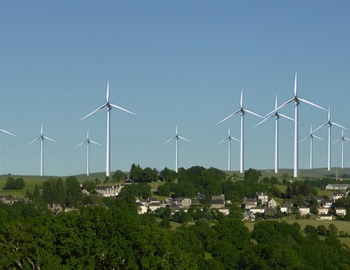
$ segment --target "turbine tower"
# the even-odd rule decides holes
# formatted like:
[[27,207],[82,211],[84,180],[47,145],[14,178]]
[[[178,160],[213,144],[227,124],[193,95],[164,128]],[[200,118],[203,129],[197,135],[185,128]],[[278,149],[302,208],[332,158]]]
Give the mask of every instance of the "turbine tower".
[[[294,121],[295,120],[287,116],[276,111],[275,113],[270,115],[267,119],[269,119],[275,116],[275,173],[278,173],[279,165],[279,118],[282,117],[292,121]],[[276,93],[275,104],[275,110],[278,106],[277,95]],[[261,123],[265,121],[265,118],[264,120],[254,126],[255,127],[259,126]]]
[[110,177],[110,112],[112,108],[115,108],[123,111],[136,116],[136,114],[123,108],[112,103],[110,103],[109,94],[109,79],[107,83],[106,98],[106,102],[102,105],[81,119],[79,120],[81,121],[96,113],[102,109],[106,107],[107,109],[107,129],[106,134],[107,132],[106,145],[106,177]]
[[89,139],[89,131],[87,131],[87,136],[86,140],[81,143],[74,148],[77,148],[81,146],[86,143],[87,147],[87,161],[86,159],[87,165],[87,176],[89,176],[90,172],[90,146],[91,142],[93,144],[100,145],[100,144],[94,141]]
[[340,128],[348,130],[349,129],[345,127],[332,121],[331,120],[331,111],[329,106],[328,114],[328,118],[327,122],[326,122],[314,130],[314,132],[315,132],[323,127],[328,125],[328,171],[332,170],[331,169],[331,127],[334,125],[340,127]]
[[264,117],[247,109],[246,110],[243,106],[243,89],[241,89],[240,106],[240,108],[229,115],[217,123],[218,124],[219,124],[230,118],[236,114],[241,113],[241,123],[240,142],[240,173],[244,173],[244,117],[245,113],[248,113],[258,117],[264,119]]
[[294,122],[294,167],[293,174],[295,178],[297,178],[299,174],[299,135],[298,128],[299,122],[298,117],[299,119],[298,110],[299,104],[302,102],[323,110],[327,111],[326,109],[307,100],[299,97],[297,95],[297,72],[295,73],[294,86],[294,93],[293,97],[282,104],[274,110],[266,115],[265,118],[267,118],[271,115],[276,114],[274,113],[278,111],[289,104],[290,103],[294,101],[294,115],[295,113]]
[[48,137],[43,135],[43,125],[41,125],[41,129],[40,136],[35,139],[26,145],[29,145],[33,143],[38,140],[42,141],[41,142],[41,163],[40,176],[44,176],[44,140],[48,140],[56,143],[58,142]]
[[3,129],[0,129],[0,174],[2,174],[1,168],[2,170],[1,165],[1,134],[4,133],[12,136],[16,136],[15,135]]
[[310,165],[309,164],[310,169],[313,169],[313,140],[314,138],[324,141],[323,139],[313,134],[315,132],[312,129],[312,124],[310,127],[310,131],[309,135],[304,138],[300,141],[300,143],[304,141],[309,138],[310,138],[310,157],[309,161]]
[[176,129],[175,136],[171,138],[162,144],[165,144],[173,140],[174,138],[175,140],[175,147],[176,145],[175,154],[175,172],[178,173],[178,140],[181,139],[185,141],[190,142],[189,140],[179,135],[178,134],[178,129],[176,125]]
[[228,136],[219,142],[218,141],[217,145],[222,143],[227,140],[228,142],[228,169],[226,170],[231,171],[231,141],[234,140],[238,142],[239,142],[239,140],[235,138],[230,135],[230,127],[228,130]]
[[344,141],[347,140],[345,141],[350,141],[350,139],[345,137],[344,136],[344,129],[342,129],[342,134],[341,138],[340,138],[331,144],[334,144],[340,141],[341,141],[341,168],[344,169]]

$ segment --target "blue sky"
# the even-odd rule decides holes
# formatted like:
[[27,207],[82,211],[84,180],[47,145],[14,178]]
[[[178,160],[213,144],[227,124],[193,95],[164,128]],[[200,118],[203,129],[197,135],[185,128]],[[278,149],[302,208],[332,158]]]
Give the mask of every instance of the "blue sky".
[[[0,1],[0,90],[0,127],[18,135],[14,137],[2,135],[1,150],[2,173],[38,175],[40,171],[40,144],[25,145],[40,134],[40,124],[44,125],[45,135],[58,141],[45,143],[45,174],[65,176],[85,172],[85,148],[73,149],[86,138],[86,131],[90,128],[90,138],[103,145],[91,147],[91,171],[105,171],[105,146],[106,112],[101,112],[81,122],[81,118],[102,104],[105,99],[106,83],[109,78],[112,102],[136,113],[137,117],[112,109],[112,169],[129,170],[132,163],[159,169],[175,167],[175,143],[162,144],[175,133],[175,125],[179,127],[179,134],[189,139],[192,143],[180,142],[180,166],[187,168],[194,165],[227,169],[227,144],[215,145],[227,135],[228,126],[233,136],[239,137],[240,119],[236,116],[220,125],[215,124],[239,107],[240,88],[244,88],[244,106],[260,114],[265,114],[272,110],[276,92],[280,103],[292,97],[294,74],[298,70],[298,92],[300,96],[325,107],[331,107],[333,121],[350,128],[348,107],[350,84],[348,73],[350,69],[349,2],[345,1],[85,1]],[[274,120],[253,129],[258,119],[247,114],[245,134],[245,168],[272,169],[274,165]],[[293,168],[293,122],[280,121],[280,168]],[[300,119],[304,124],[300,129],[300,139],[308,135],[311,123],[315,128],[327,120],[327,114],[305,104],[300,105]],[[314,141],[314,167],[327,167],[327,142]],[[300,168],[308,168],[309,143],[305,141],[300,147]],[[239,170],[239,143],[232,143],[232,169]],[[333,146],[332,160],[333,166],[340,166],[340,143]],[[350,145],[345,145],[345,166],[350,167]],[[333,141],[340,137],[342,131],[335,127],[332,133]],[[318,131],[317,135],[327,140],[327,128]],[[282,112],[293,117],[293,106],[289,106]],[[345,136],[350,137],[350,132],[345,132]]]

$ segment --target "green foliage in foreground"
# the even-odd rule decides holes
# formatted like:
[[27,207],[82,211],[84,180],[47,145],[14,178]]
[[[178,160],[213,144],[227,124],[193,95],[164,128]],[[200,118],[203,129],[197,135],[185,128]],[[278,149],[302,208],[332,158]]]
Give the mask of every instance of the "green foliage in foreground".
[[[129,192],[122,192],[118,198],[105,200],[106,207],[98,206],[82,208],[78,211],[54,215],[39,203],[31,204],[16,203],[12,205],[0,204],[0,269],[197,269],[327,269],[349,269],[350,261],[350,251],[341,245],[333,233],[320,237],[315,227],[309,225],[303,229],[297,224],[289,224],[285,222],[267,221],[257,223],[251,233],[241,220],[230,217],[221,218],[215,223],[204,218],[198,220],[194,225],[180,226],[176,229],[169,229],[161,224],[152,215],[138,215],[134,197]],[[170,213],[165,213],[163,218],[169,218]]]

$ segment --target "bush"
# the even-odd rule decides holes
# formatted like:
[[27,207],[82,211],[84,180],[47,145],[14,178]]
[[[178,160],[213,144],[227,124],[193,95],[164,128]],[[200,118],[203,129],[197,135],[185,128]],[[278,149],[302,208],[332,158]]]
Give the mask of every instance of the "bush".
[[8,190],[14,189],[17,190],[23,189],[25,185],[24,180],[21,178],[14,179],[13,177],[9,177],[7,180],[7,182],[3,189]]

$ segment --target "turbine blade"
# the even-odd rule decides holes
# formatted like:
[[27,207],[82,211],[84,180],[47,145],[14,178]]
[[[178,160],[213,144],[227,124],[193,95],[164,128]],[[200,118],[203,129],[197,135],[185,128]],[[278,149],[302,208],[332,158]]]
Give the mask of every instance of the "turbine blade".
[[327,125],[328,125],[328,120],[327,122],[321,125],[312,132],[314,133],[323,127]]
[[226,138],[217,143],[217,145],[218,145],[226,141],[228,138]]
[[339,138],[339,139],[333,142],[332,145],[340,141],[341,141],[342,138]]
[[92,140],[89,140],[91,144],[92,143],[100,146],[102,145]]
[[0,132],[2,132],[8,134],[12,136],[17,136],[5,130],[1,129],[0,128]]
[[181,136],[178,136],[178,138],[179,138],[186,141],[190,142],[191,141]]
[[278,115],[286,119],[290,120],[294,122],[295,120],[294,119],[283,114],[280,114]]
[[84,117],[79,120],[80,121],[82,121],[92,115],[104,108],[107,104],[105,102],[105,104],[99,107]]
[[278,101],[276,100],[278,100],[277,96],[277,92],[275,98],[275,110],[278,106]]
[[349,141],[350,141],[350,139],[345,137],[344,136],[344,140]]
[[29,145],[42,138],[41,137],[40,135],[39,137],[38,137],[27,144],[28,145]]
[[314,138],[324,141],[325,140],[315,135],[313,135]]
[[87,141],[85,139],[85,141],[74,147],[77,148],[85,144]]
[[111,106],[115,108],[123,111],[133,115],[138,116],[136,114],[132,112],[121,107],[114,104],[112,104],[110,103]]
[[270,115],[270,116],[265,118],[254,126],[252,127],[254,128],[260,125],[268,120],[274,116],[274,114]]
[[225,121],[234,115],[240,112],[240,109],[232,113],[217,123],[217,125],[218,125]]
[[265,119],[266,118],[270,116],[273,115],[278,111],[293,101],[294,101],[294,98],[293,98],[291,99],[290,99],[285,102],[269,113],[265,115]]
[[300,143],[304,141],[309,138],[310,138],[310,135],[307,136],[298,142]]
[[264,119],[266,118],[256,113],[246,109],[244,111],[252,115],[256,116],[260,118]]
[[106,102],[109,102],[109,78],[107,82],[106,93]]
[[241,90],[240,103],[240,108],[244,107],[243,106],[243,87]]
[[297,70],[295,73],[294,88],[294,96],[297,96]]
[[306,103],[310,105],[326,111],[328,111],[328,110],[318,105],[307,100],[302,98],[298,98],[299,100],[300,101]]
[[331,124],[339,127],[343,129],[349,130],[349,129],[341,125],[334,122],[331,122]]
[[168,143],[174,139],[176,139],[176,136],[175,136],[171,138],[162,144],[167,144]]
[[240,140],[234,137],[230,136],[229,139],[234,140],[238,142],[240,142]]
[[56,141],[55,140],[50,138],[46,136],[43,136],[43,138],[56,143],[58,142]]

